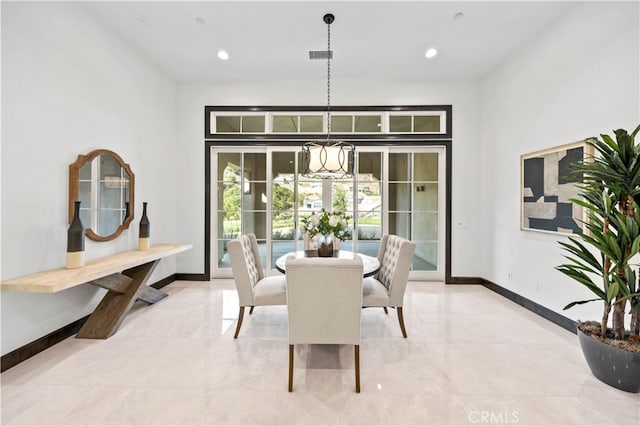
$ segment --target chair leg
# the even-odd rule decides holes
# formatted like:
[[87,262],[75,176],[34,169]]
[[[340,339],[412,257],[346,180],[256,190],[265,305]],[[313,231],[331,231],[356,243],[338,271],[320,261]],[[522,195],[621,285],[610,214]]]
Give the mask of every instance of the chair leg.
[[355,375],[356,393],[360,393],[360,372],[359,351],[359,345],[355,345],[354,351],[355,359]]
[[240,306],[240,310],[239,310],[237,326],[235,331],[234,338],[235,339],[237,338],[242,324],[244,312],[244,306]]
[[389,315],[388,314],[388,310],[386,306],[384,307],[383,307],[385,314]]
[[251,306],[250,308],[249,315],[251,315],[253,313],[254,309],[255,306]]
[[289,368],[288,387],[288,391],[292,393],[293,373],[294,353],[294,345],[289,344]]
[[403,312],[402,307],[397,307],[396,309],[401,330],[404,338],[407,338],[407,335],[404,322],[403,316]]

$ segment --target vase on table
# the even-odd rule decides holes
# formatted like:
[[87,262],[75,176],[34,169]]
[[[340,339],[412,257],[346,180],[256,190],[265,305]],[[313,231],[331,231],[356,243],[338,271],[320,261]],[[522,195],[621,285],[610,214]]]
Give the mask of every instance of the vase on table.
[[333,243],[333,235],[320,235],[317,240],[318,248],[317,247],[319,257],[333,257],[334,252]]
[[147,202],[143,202],[143,211],[139,226],[139,250],[144,251],[149,250],[150,246],[150,222],[147,215]]
[[85,231],[82,223],[80,219],[80,209],[81,201],[74,201],[74,212],[72,220],[67,232],[67,251],[66,268],[72,269],[73,268],[78,268],[84,266]]

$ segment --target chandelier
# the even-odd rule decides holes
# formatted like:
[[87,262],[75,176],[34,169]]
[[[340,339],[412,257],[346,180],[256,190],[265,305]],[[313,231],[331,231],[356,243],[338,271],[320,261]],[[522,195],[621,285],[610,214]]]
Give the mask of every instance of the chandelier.
[[302,175],[306,177],[319,178],[344,178],[353,175],[355,146],[340,140],[335,140],[331,138],[331,105],[330,62],[333,55],[330,46],[331,39],[330,28],[335,19],[334,14],[325,14],[323,20],[327,25],[327,139],[311,141],[304,144],[302,148]]

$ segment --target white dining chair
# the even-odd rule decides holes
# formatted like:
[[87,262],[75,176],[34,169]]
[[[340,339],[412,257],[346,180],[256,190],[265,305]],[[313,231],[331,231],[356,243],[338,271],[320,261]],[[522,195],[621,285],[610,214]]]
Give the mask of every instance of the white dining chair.
[[381,239],[378,254],[378,259],[381,265],[379,270],[374,276],[363,279],[363,307],[383,307],[387,314],[387,308],[391,307],[396,309],[403,338],[407,337],[403,314],[403,302],[409,274],[415,249],[415,243],[404,238],[394,235],[384,234]]
[[355,377],[356,392],[360,393],[360,365],[359,360],[360,326],[362,306],[362,282],[363,265],[359,255],[352,259],[328,258],[295,258],[291,256],[286,260],[287,302],[289,329],[289,366],[288,389],[291,393],[293,389],[294,355],[294,344],[337,344],[354,345]]
[[237,338],[242,324],[245,307],[250,307],[250,314],[252,314],[255,306],[276,305],[286,305],[286,280],[284,275],[270,276],[265,276],[255,235],[250,233],[229,241],[227,246],[231,262],[232,272],[238,295],[240,308],[234,338]]

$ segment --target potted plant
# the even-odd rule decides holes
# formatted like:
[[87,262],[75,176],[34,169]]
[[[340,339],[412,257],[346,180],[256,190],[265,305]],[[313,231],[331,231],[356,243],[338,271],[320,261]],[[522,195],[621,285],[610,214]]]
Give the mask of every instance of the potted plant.
[[318,247],[318,255],[328,257],[333,256],[333,237],[343,241],[347,239],[351,236],[351,232],[348,227],[348,221],[349,217],[340,212],[327,212],[324,208],[318,213],[314,212],[310,216],[301,218],[302,228],[307,232],[309,237],[312,238],[319,234]]
[[[572,172],[579,174],[583,182],[578,185],[580,198],[570,200],[586,209],[587,219],[585,223],[586,232],[576,237],[569,237],[568,242],[560,242],[568,262],[555,268],[591,291],[596,297],[592,299],[577,301],[568,304],[564,309],[580,304],[599,301],[604,305],[600,322],[589,321],[578,323],[578,333],[580,344],[590,369],[598,379],[619,389],[631,392],[640,392],[640,324],[638,318],[640,307],[638,259],[640,250],[640,146],[635,145],[635,136],[640,130],[639,126],[630,134],[624,129],[614,130],[615,139],[602,133],[601,138],[590,138],[586,142],[596,153],[593,157],[572,165]],[[629,329],[624,328],[628,307]],[[612,327],[608,327],[610,316]]]

